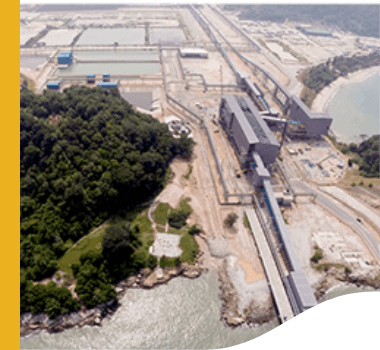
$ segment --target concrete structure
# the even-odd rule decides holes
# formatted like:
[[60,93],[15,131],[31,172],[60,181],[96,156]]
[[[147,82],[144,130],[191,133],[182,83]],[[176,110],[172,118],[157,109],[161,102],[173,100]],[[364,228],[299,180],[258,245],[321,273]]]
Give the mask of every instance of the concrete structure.
[[290,119],[297,121],[302,124],[293,128],[290,128],[289,132],[300,136],[313,137],[319,137],[322,135],[327,135],[331,124],[332,123],[332,119],[329,114],[325,113],[319,113],[311,112],[309,108],[295,95],[292,95],[290,100],[286,109],[286,114],[288,114]]
[[307,35],[322,36],[332,36],[332,30],[321,28],[311,26],[307,25],[300,25],[296,27],[298,30]]
[[174,116],[170,116],[166,118],[165,119],[165,123],[168,127],[169,131],[173,136],[175,138],[180,138],[182,134],[186,134],[188,138],[193,138],[193,135],[191,130],[187,121],[184,121]]
[[182,48],[178,51],[180,51],[180,55],[181,57],[190,58],[208,58],[208,53],[206,50],[197,48]]
[[307,280],[306,276],[301,267],[300,263],[296,254],[285,224],[279,207],[278,206],[277,200],[269,180],[264,178],[263,182],[262,191],[273,224],[281,243],[287,265],[290,271],[288,278],[289,286],[288,295],[290,292],[295,299],[298,310],[294,310],[296,314],[304,311],[318,304],[310,285]]
[[294,314],[285,289],[283,283],[282,279],[272,255],[271,250],[262,227],[253,208],[246,208],[245,211],[248,221],[250,225],[252,234],[257,245],[269,285],[273,295],[281,322],[282,323],[294,317]]
[[60,65],[67,65],[67,66],[71,64],[73,59],[73,55],[72,51],[61,51],[57,57],[57,63]]
[[260,156],[255,152],[253,152],[252,155],[253,160],[251,164],[252,165],[253,173],[253,183],[256,188],[262,187],[264,179],[265,180],[269,180],[271,176],[270,175],[268,171],[265,167],[262,161]]
[[48,89],[53,90],[59,90],[60,88],[60,82],[48,82],[47,85],[46,85]]
[[276,138],[270,130],[257,109],[249,98],[245,96],[226,95],[222,97],[219,111],[220,121],[237,152],[242,167],[247,168],[253,160],[252,152],[257,152],[260,156],[265,166],[272,164],[276,159],[280,146]]

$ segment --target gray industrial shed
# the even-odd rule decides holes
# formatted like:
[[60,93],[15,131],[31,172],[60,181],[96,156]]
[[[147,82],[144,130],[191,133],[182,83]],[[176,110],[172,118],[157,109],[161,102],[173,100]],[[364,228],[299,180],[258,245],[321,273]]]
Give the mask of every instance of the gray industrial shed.
[[276,159],[280,146],[276,138],[269,129],[256,107],[249,98],[245,96],[229,95],[224,95],[222,99],[220,107],[220,118],[221,122],[237,151],[241,164],[245,167],[247,162],[252,161],[252,152],[257,152],[260,156],[266,166],[272,164]]
[[311,112],[309,108],[295,95],[292,95],[286,112],[291,120],[299,121],[302,125],[302,129],[305,137],[319,137],[322,135],[327,135],[332,122],[332,119],[329,114],[325,113],[319,113]]

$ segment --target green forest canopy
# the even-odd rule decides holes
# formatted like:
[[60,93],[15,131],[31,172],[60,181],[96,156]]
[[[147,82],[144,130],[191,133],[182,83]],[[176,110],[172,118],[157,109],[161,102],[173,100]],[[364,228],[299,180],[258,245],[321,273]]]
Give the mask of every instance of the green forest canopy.
[[[184,136],[177,140],[173,138],[166,126],[149,116],[135,111],[129,103],[121,98],[117,89],[105,90],[101,88],[72,87],[66,89],[61,93],[46,91],[41,95],[37,95],[27,89],[20,92],[20,173],[21,195],[21,253],[20,260],[22,280],[25,288],[30,290],[31,286],[28,282],[50,277],[57,269],[56,261],[71,245],[120,209],[129,209],[152,198],[162,188],[170,161],[178,155],[188,157],[194,142]],[[108,286],[108,277],[102,277],[106,295],[114,295]],[[104,300],[104,296],[99,296],[97,300]]]
[[287,20],[302,22],[316,22],[331,26],[336,26],[342,30],[354,33],[361,36],[374,37],[379,38],[379,6],[374,4],[318,4],[298,5],[294,4],[256,5],[247,5],[224,5],[225,10],[240,11],[240,19],[249,19],[259,21],[269,21],[282,23]]
[[380,152],[380,135],[375,135],[370,138],[360,143],[359,147],[356,144],[352,143],[347,147],[346,146],[342,148],[342,152],[345,154],[350,151],[356,155],[351,160],[359,165],[360,174],[365,177],[380,177],[379,150]]

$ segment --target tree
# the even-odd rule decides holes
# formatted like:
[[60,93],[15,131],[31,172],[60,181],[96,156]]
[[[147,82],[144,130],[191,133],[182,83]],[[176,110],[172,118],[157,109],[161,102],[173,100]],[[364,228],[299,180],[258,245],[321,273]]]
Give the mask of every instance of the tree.
[[130,245],[131,244],[130,237],[131,229],[129,225],[124,228],[116,225],[112,225],[107,227],[102,241],[103,255],[108,262],[115,262],[120,260],[128,258],[132,252]]
[[201,233],[201,229],[199,228],[195,225],[191,226],[188,232],[190,233],[188,234],[195,235]]
[[178,229],[186,225],[186,221],[190,213],[189,211],[181,209],[175,209],[177,210],[172,210],[168,215],[168,222],[170,226],[175,228]]
[[188,138],[186,134],[181,134],[181,137],[178,139],[177,144],[177,151],[180,156],[186,159],[190,158],[192,154],[192,150],[195,144],[195,143],[192,139]]
[[236,221],[238,217],[238,215],[234,213],[229,213],[225,219],[224,222],[225,225],[230,228],[233,226]]
[[[178,141],[173,138],[166,126],[150,116],[134,111],[131,105],[122,98],[116,88],[109,93],[102,89],[73,86],[58,94],[49,90],[39,95],[25,89],[20,92],[20,182],[21,244],[20,265],[27,280],[39,280],[52,275],[57,270],[56,261],[65,252],[67,240],[74,242],[122,208],[133,206],[151,199],[163,186],[167,170],[172,159],[179,154],[185,154],[192,141],[187,140]],[[102,266],[95,257],[88,256],[78,265],[73,266],[74,274],[79,278],[92,271],[88,264],[101,274],[109,269],[105,278],[94,275],[95,279],[107,285],[107,279],[114,281],[141,266],[154,266],[156,262],[143,255],[141,265],[137,254],[139,243],[132,229],[127,232],[119,242],[104,241],[104,253],[107,258]],[[93,302],[102,299],[103,291],[96,298],[86,294],[88,286],[83,289],[83,295]],[[46,119],[52,115],[59,116],[59,123],[52,123]],[[50,300],[51,313],[55,312],[56,303]],[[25,303],[25,311],[29,304]],[[82,281],[82,287],[87,285]]]

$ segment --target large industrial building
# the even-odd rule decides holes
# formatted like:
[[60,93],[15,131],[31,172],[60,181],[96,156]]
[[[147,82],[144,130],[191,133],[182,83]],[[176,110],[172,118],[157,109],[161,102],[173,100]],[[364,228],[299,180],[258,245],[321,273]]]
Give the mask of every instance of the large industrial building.
[[220,117],[220,122],[234,146],[239,158],[242,167],[247,168],[253,160],[253,152],[258,153],[267,167],[274,162],[280,149],[280,145],[273,133],[270,130],[257,109],[248,96],[226,95],[222,97],[219,113]]
[[312,138],[316,137],[320,137],[322,135],[327,135],[331,124],[332,123],[332,119],[329,114],[325,113],[321,113],[311,112],[309,108],[295,95],[292,95],[290,99],[287,107],[285,113],[289,115],[289,119],[297,121],[302,124],[288,131],[296,135],[308,137]]

